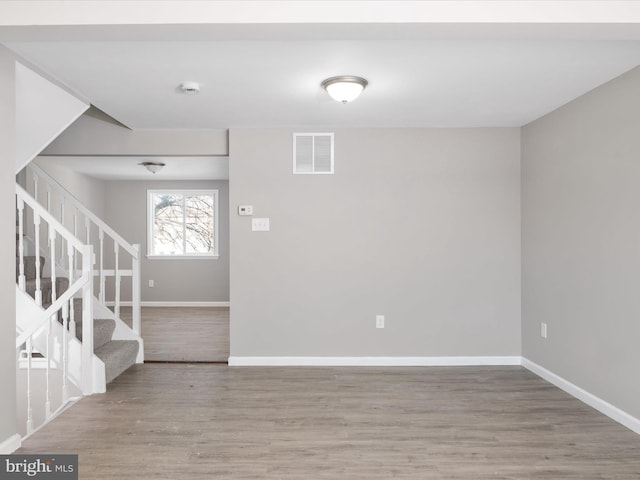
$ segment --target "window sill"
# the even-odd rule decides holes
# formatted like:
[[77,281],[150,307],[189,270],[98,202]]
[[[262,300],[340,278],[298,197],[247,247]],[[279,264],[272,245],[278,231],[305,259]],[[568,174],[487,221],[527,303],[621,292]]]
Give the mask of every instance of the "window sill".
[[219,255],[151,255],[147,254],[146,258],[150,260],[215,260],[219,259]]

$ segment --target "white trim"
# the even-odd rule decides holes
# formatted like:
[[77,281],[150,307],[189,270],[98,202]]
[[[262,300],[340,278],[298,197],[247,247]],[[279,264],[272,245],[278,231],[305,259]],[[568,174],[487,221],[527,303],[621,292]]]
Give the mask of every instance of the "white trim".
[[[140,303],[141,307],[230,307],[230,301],[141,301]],[[123,307],[132,307],[132,301],[123,301],[119,303]],[[105,304],[110,307],[115,306],[115,302],[109,301]]]
[[523,357],[522,358],[522,366],[552,384],[605,415],[638,434],[640,434],[640,419],[636,418],[624,411],[602,399],[590,393],[565,379],[537,364]]
[[461,357],[410,357],[406,356],[388,357],[324,357],[302,356],[294,357],[272,356],[259,357],[255,356],[229,356],[228,361],[229,366],[487,366],[510,365],[520,365],[521,357],[517,356],[497,356],[489,357],[483,356]]
[[21,447],[22,443],[21,444],[22,440],[20,435],[16,433],[4,441],[0,443],[0,454],[5,455],[11,454]]

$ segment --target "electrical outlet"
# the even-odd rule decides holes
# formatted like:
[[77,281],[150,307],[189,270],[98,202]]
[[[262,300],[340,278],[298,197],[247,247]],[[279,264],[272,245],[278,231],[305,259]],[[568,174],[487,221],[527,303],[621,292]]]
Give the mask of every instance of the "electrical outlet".
[[152,280],[150,279],[148,283],[150,288],[153,288],[154,286],[154,280]]
[[384,315],[376,315],[376,328],[385,328],[385,319]]
[[541,324],[541,328],[540,332],[541,336],[543,339],[547,339],[548,332],[547,325],[546,323],[542,322]]

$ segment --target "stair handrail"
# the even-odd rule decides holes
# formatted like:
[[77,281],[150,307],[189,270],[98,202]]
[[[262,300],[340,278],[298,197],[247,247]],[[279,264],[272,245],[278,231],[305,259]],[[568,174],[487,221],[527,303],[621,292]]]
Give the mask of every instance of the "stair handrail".
[[[139,244],[131,244],[127,241],[105,222],[92,212],[76,197],[34,162],[32,162],[25,168],[31,171],[35,181],[35,190],[34,195],[37,200],[37,180],[42,178],[47,185],[61,194],[64,201],[69,201],[72,206],[85,217],[85,220],[98,227],[100,245],[96,253],[99,258],[95,261],[98,269],[93,275],[99,277],[98,300],[102,305],[107,306],[105,281],[107,277],[113,276],[115,280],[115,291],[114,310],[116,318],[120,318],[120,310],[121,298],[120,293],[121,277],[131,276],[132,325],[132,329],[139,337],[141,333],[141,306],[140,275],[141,256]],[[111,270],[104,268],[104,235],[112,239],[115,247],[115,268]],[[120,247],[130,255],[132,266],[130,270],[120,269],[118,265],[119,251]],[[87,223],[86,230],[86,242],[89,243],[89,227]],[[60,221],[64,223],[64,210],[63,208]]]
[[54,226],[57,232],[59,232],[71,246],[73,246],[76,250],[81,251],[85,245],[71,232],[62,224],[38,202],[23,187],[16,183],[16,194],[24,203],[28,205],[43,219],[48,223]]

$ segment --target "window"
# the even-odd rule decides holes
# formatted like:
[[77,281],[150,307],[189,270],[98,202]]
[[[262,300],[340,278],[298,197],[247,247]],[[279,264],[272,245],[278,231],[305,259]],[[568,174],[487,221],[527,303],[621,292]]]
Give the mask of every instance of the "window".
[[177,258],[196,257],[211,257],[216,258],[218,254],[218,190],[148,190],[148,255],[155,257]]

